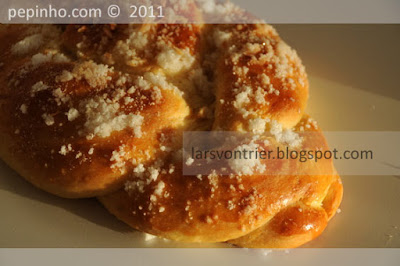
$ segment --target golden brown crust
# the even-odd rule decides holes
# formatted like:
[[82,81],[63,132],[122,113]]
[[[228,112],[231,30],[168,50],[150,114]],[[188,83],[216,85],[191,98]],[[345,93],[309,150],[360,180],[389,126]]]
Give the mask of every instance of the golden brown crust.
[[275,215],[271,220],[261,227],[247,235],[228,241],[231,243],[242,247],[255,248],[294,248],[313,240],[321,234],[327,225],[328,221],[334,216],[340,204],[342,198],[343,188],[339,176],[334,176],[334,180],[329,189],[329,191],[322,203],[322,205],[312,206],[305,204],[301,201],[285,208]]

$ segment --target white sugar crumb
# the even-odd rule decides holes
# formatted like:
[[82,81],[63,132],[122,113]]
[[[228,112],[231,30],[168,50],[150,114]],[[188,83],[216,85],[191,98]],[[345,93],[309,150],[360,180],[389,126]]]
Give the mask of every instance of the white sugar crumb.
[[111,168],[117,168],[121,170],[122,171],[125,164],[124,158],[126,155],[125,149],[125,145],[123,145],[119,147],[119,150],[115,151],[112,152],[112,157],[111,155],[110,161],[114,163],[111,166]]
[[256,199],[258,196],[255,190],[254,192],[253,190],[252,194],[248,195],[247,197],[243,199],[242,204],[244,204],[246,206],[244,210],[244,213],[249,214],[253,213],[257,208],[258,207],[256,203]]
[[71,144],[67,144],[69,145],[65,145],[61,146],[61,148],[59,152],[59,154],[64,155],[64,156],[68,154],[68,153],[72,151],[72,147]]
[[164,72],[159,72],[155,73],[151,72],[146,72],[144,75],[144,79],[149,82],[150,82],[154,85],[165,90],[172,90],[178,94],[182,95],[183,93],[177,87],[172,84],[168,82],[166,76],[162,73]]
[[[261,173],[265,171],[265,165],[261,163],[261,161],[253,156],[253,157],[245,159],[246,158],[239,158],[233,159],[228,161],[229,165],[234,172],[240,175],[249,175],[253,174],[257,171]],[[256,143],[252,142],[248,144],[244,144],[234,149],[233,153],[237,152],[238,150],[241,154],[245,150],[250,151],[254,151],[258,149],[258,145]]]
[[91,155],[94,153],[94,148],[93,147],[89,149],[88,154]]
[[69,62],[69,60],[65,55],[58,53],[54,51],[52,51],[45,54],[41,53],[36,54],[31,58],[31,62],[34,67],[47,62],[53,62],[58,63]]
[[277,43],[277,61],[275,65],[276,69],[276,76],[279,78],[284,78],[292,74],[293,69],[289,63],[289,59],[291,59],[291,61],[296,61],[297,57],[295,51],[290,48],[285,42],[281,41]]
[[157,197],[154,195],[150,195],[150,201],[154,203],[155,202],[157,201]]
[[168,173],[171,174],[175,171],[175,166],[173,165],[171,165],[169,169]]
[[136,114],[129,114],[119,113],[120,106],[118,102],[111,102],[106,100],[101,97],[95,97],[82,104],[82,108],[86,116],[86,121],[84,125],[86,130],[87,137],[89,138],[93,135],[103,138],[109,137],[113,131],[120,131],[129,128],[133,129],[134,136],[140,138],[142,135],[141,127],[144,120],[143,116]]
[[262,48],[261,44],[257,43],[247,43],[245,46],[245,52],[250,55],[252,54],[256,54],[260,52]]
[[177,50],[176,48],[170,47],[166,45],[161,46],[162,50],[157,56],[156,59],[158,65],[163,68],[163,70],[170,74],[174,74],[179,72],[185,69],[189,69],[191,65],[195,62],[195,57],[191,55],[189,51],[185,50]]
[[56,77],[56,82],[66,82],[72,80],[74,77],[72,73],[68,71],[64,70],[63,70],[62,74]]
[[308,118],[306,124],[307,122],[306,127],[308,124],[308,128],[312,127],[311,126],[311,124],[314,128],[318,128],[318,124],[317,124],[316,120],[312,119],[313,118]]
[[165,187],[165,183],[162,181],[160,181],[157,185],[154,191],[155,194],[159,196],[161,196],[163,191]]
[[135,67],[135,66],[139,66],[145,63],[146,59],[139,55],[148,47],[148,32],[145,30],[138,30],[134,28],[129,28],[130,32],[129,33],[129,38],[125,40],[118,41],[115,47],[114,52],[117,56],[121,56],[125,63],[127,65]]
[[144,165],[142,164],[140,164],[134,168],[133,171],[134,173],[139,174],[144,172],[145,170]]
[[43,91],[48,89],[50,87],[42,82],[44,81],[40,81],[36,83],[32,86],[31,91],[31,97],[34,97],[37,92]]
[[235,204],[230,200],[228,202],[228,207],[227,205],[228,210],[233,210],[235,208]]
[[269,77],[270,76],[268,76],[264,73],[262,74],[261,74],[260,78],[263,85],[271,84],[269,83],[271,82]]
[[51,115],[47,114],[43,114],[42,117],[43,118],[46,125],[49,126],[53,125],[55,123],[54,119]]
[[127,92],[130,94],[131,94],[135,93],[136,89],[136,87],[135,86],[131,86],[133,87],[129,88]]
[[251,87],[245,85],[244,90],[237,94],[234,102],[234,106],[239,110],[244,109],[244,106],[249,103],[250,103],[250,99],[249,96],[251,95],[252,91]]
[[42,45],[43,41],[43,37],[42,34],[38,33],[39,34],[34,34],[30,36],[26,37],[12,46],[11,51],[14,54],[18,55],[22,55],[27,54],[38,49]]
[[186,165],[190,166],[191,165],[193,164],[194,160],[193,158],[189,157],[186,161]]
[[254,97],[257,104],[264,105],[268,105],[268,103],[265,98],[266,98],[267,93],[263,88],[259,87],[258,88],[255,92],[255,93]]
[[26,104],[22,104],[20,107],[20,111],[24,114],[27,114],[27,108]]
[[61,106],[60,105],[69,101],[70,100],[70,96],[64,93],[61,89],[62,88],[58,88],[54,90],[52,94],[53,94],[54,97],[57,104],[57,105]]
[[342,212],[340,208],[337,209],[337,214],[338,214]]
[[92,61],[87,61],[83,63],[78,65],[73,69],[72,74],[75,78],[79,80],[83,79],[86,80],[89,85],[94,88],[99,87],[104,87],[108,84],[106,83],[112,78],[107,74],[112,71],[112,69],[105,65],[101,64],[97,64]]
[[165,211],[165,207],[160,207],[159,210],[160,214],[161,213]]
[[161,101],[163,97],[161,91],[158,87],[154,87],[152,91],[152,96],[151,96],[153,101],[156,103],[160,103],[160,101]]
[[232,37],[232,33],[222,31],[218,30],[214,32],[214,40],[217,47],[220,47]]
[[270,120],[268,119],[256,118],[254,119],[250,119],[248,123],[249,123],[249,130],[254,133],[256,134],[260,134],[264,132],[266,127],[266,123]]
[[159,175],[159,169],[153,167],[149,167],[148,171],[149,171],[150,176],[149,177],[150,180],[155,181],[156,181]]
[[270,129],[270,133],[275,137],[278,142],[282,143],[287,144],[291,147],[297,147],[301,145],[303,139],[295,132],[290,129],[283,129],[282,125],[275,120],[272,120],[270,124],[271,128]]
[[74,108],[70,108],[68,112],[66,113],[68,120],[69,121],[73,121],[79,116],[79,112],[78,110]]

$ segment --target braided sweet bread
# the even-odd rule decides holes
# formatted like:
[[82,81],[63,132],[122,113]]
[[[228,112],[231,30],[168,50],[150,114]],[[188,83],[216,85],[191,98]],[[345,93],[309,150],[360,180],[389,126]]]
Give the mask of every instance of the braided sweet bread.
[[[183,175],[182,136],[183,131],[232,131],[259,134],[272,131],[279,135],[286,130],[304,131],[302,148],[327,147],[324,137],[314,122],[304,112],[308,96],[308,84],[305,71],[296,53],[283,42],[272,27],[265,24],[243,25],[211,25],[193,24],[167,25],[71,25],[65,26],[43,25],[26,25],[0,26],[1,69],[0,94],[1,158],[34,185],[53,194],[70,198],[97,197],[111,213],[136,229],[170,239],[194,242],[216,242],[227,241],[243,247],[296,247],[314,238],[322,232],[340,204],[342,193],[342,185],[331,161],[318,164],[293,164],[293,175],[257,175],[249,173],[225,176],[216,174],[202,175],[196,177]],[[307,175],[309,168],[316,168],[316,175]],[[273,145],[280,145],[278,138],[271,138]],[[314,132],[312,139],[305,132]]]

